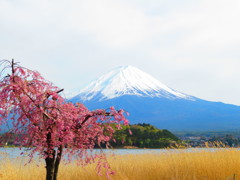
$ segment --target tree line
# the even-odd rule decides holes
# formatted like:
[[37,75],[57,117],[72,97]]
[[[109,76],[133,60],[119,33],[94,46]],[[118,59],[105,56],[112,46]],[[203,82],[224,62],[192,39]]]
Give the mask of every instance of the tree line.
[[111,142],[112,147],[121,147],[119,148],[126,146],[133,146],[141,148],[164,148],[177,145],[175,144],[181,141],[180,140],[180,139],[169,131],[165,129],[162,130],[157,128],[152,125],[144,123],[143,124],[139,124],[122,126],[122,130],[117,130],[114,134],[114,138]]

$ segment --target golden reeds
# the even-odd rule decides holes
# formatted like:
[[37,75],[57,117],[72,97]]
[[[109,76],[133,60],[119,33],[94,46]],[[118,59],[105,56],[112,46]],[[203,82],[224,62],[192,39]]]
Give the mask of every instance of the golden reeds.
[[[154,152],[145,154],[133,154],[109,156],[108,160],[113,170],[117,173],[111,177],[114,180],[186,180],[215,180],[240,179],[240,152],[238,149],[230,148],[223,148],[221,149],[206,149],[176,150],[165,150],[167,151],[158,153]],[[36,161],[24,166],[24,159],[18,158],[13,160],[7,157],[0,159],[1,166],[0,167],[0,180],[41,180],[45,178],[45,174],[44,163],[40,163],[39,168]],[[73,163],[67,164],[62,163],[60,169],[58,179],[61,180],[90,180],[107,179],[104,175],[99,177],[96,172],[94,163],[84,168]]]

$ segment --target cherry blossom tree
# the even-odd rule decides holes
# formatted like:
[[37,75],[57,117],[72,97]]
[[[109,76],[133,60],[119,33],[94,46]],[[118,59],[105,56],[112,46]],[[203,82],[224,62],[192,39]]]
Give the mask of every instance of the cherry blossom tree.
[[19,64],[13,61],[3,60],[0,63],[1,72],[0,89],[0,125],[8,122],[12,122],[11,129],[11,134],[17,134],[15,141],[19,143],[23,147],[32,147],[29,153],[30,161],[36,152],[45,160],[46,168],[46,180],[56,180],[59,166],[61,158],[67,156],[69,163],[73,158],[78,160],[83,165],[94,162],[96,158],[101,159],[98,163],[98,169],[102,166],[107,168],[108,174],[112,172],[104,158],[104,154],[98,154],[90,153],[96,145],[100,146],[104,144],[108,147],[115,131],[113,125],[121,129],[121,124],[128,125],[128,121],[124,116],[124,110],[116,110],[112,107],[108,110],[100,109],[92,111],[88,110],[83,104],[77,103],[75,104],[68,102],[60,95],[63,90],[55,86],[43,78],[39,73],[20,66]]

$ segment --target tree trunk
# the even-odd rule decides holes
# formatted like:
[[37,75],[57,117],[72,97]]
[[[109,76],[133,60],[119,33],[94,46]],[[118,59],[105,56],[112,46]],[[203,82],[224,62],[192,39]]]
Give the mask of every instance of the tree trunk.
[[49,154],[48,156],[45,160],[46,166],[46,180],[53,180],[54,175],[54,171],[55,157],[55,150],[53,150],[52,155],[52,156],[51,158]]
[[56,150],[55,152],[54,147],[51,146],[52,139],[52,135],[51,132],[48,132],[47,135],[47,143],[48,147],[46,152],[44,153],[46,153],[46,157],[45,161],[46,165],[46,180],[53,180],[54,176],[55,161],[56,159]]
[[58,151],[56,159],[54,166],[54,175],[53,180],[57,180],[57,176],[60,162],[61,161],[62,151],[63,149],[61,145],[58,149]]
[[[63,148],[63,146],[61,145],[58,147],[57,152],[53,149],[55,148],[51,146],[51,140],[52,142],[51,136],[52,138],[51,132],[48,132],[47,135],[47,141],[48,147],[46,152],[46,157],[45,161],[46,165],[46,180],[57,180],[57,177],[59,166],[61,159]],[[59,142],[60,141],[63,139],[59,138]]]
[[60,162],[61,161],[62,151],[63,149],[61,145],[58,149],[58,152],[56,156],[56,152],[57,151],[53,150],[52,157],[48,155],[49,156],[45,159],[46,167],[46,180],[57,180],[58,171]]

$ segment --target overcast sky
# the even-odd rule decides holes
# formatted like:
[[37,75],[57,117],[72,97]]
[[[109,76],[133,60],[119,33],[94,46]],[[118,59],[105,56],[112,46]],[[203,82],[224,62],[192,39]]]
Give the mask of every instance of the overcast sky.
[[62,0],[0,0],[0,59],[9,59],[13,58],[24,66],[39,71],[43,76],[68,92],[80,89],[95,79],[118,66],[125,65],[132,65],[148,73],[173,89],[207,100],[223,102],[240,105],[240,0],[181,0]]

